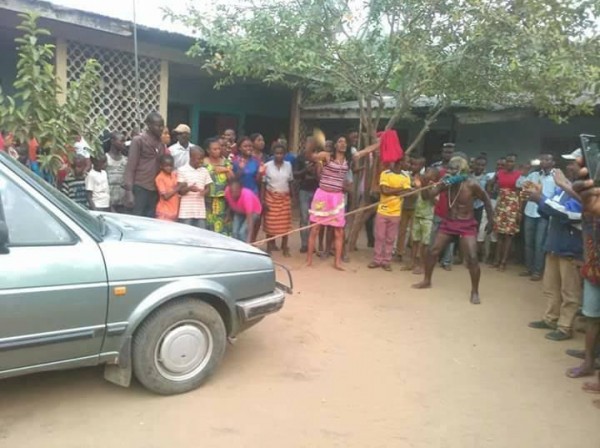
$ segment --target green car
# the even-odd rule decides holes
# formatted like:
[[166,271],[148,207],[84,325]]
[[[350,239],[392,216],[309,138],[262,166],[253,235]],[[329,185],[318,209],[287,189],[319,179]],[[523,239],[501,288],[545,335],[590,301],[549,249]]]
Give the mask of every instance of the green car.
[[286,285],[276,282],[276,266],[268,255],[256,248],[231,238],[185,225],[126,215],[88,212],[4,153],[0,151],[0,378],[50,370],[105,364],[105,379],[127,387],[133,374],[145,387],[159,394],[177,394],[195,389],[211,375],[223,357],[228,339],[282,308],[286,293],[291,293],[291,276],[285,267]]

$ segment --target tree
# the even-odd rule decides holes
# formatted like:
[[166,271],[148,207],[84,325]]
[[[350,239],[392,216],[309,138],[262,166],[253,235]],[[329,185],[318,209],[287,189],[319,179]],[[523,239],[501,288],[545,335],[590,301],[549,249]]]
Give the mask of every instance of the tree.
[[[600,46],[598,36],[600,5],[596,0],[545,1],[499,0],[240,0],[236,3],[218,3],[211,14],[191,7],[183,15],[168,11],[170,17],[197,31],[200,38],[188,53],[202,59],[206,70],[218,76],[217,86],[248,78],[303,89],[314,100],[356,99],[360,108],[360,128],[364,143],[371,142],[382,120],[386,98],[393,97],[393,111],[384,128],[392,129],[400,119],[422,119],[422,128],[406,149],[409,153],[417,146],[437,117],[453,105],[474,108],[528,106],[559,119],[572,114],[591,111],[600,90]],[[354,241],[364,217],[357,216],[352,234]],[[417,111],[415,105],[424,98],[429,107]],[[367,190],[375,169],[366,169]]]
[[102,120],[90,120],[94,98],[94,94],[99,84],[99,63],[94,60],[87,60],[81,79],[69,83],[65,104],[59,104],[58,94],[62,92],[53,64],[55,46],[42,40],[50,35],[50,31],[37,27],[37,16],[33,14],[21,14],[22,22],[17,28],[23,32],[23,36],[15,39],[18,49],[17,75],[13,85],[17,93],[13,97],[5,96],[0,90],[0,128],[13,134],[15,139],[22,143],[35,139],[39,146],[39,160],[41,168],[55,175],[66,159],[71,159],[73,153],[71,149],[77,137],[82,136],[95,148],[100,148],[99,136],[103,126]]
[[355,99],[360,102],[361,128],[369,141],[379,126],[384,108],[384,97],[393,96],[395,109],[384,127],[391,128],[401,119],[413,119],[416,101],[428,97],[430,106],[424,117],[423,128],[408,148],[412,150],[427,131],[432,122],[451,105],[459,103],[465,107],[531,106],[555,116],[589,110],[592,102],[583,100],[582,92],[598,90],[598,29],[599,6],[596,0],[537,2],[516,0],[321,0],[246,0],[217,4],[212,14],[191,7],[185,14],[168,13],[171,17],[196,30],[201,38],[189,51],[190,55],[204,59],[206,69],[219,76],[218,85],[231,83],[240,78],[251,78],[305,89],[313,99]]

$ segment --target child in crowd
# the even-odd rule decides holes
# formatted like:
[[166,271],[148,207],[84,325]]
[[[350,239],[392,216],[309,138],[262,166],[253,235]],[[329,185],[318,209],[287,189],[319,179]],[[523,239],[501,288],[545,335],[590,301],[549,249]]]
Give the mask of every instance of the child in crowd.
[[107,212],[110,211],[110,200],[109,185],[107,173],[105,170],[107,162],[107,159],[105,153],[91,159],[92,167],[85,180],[85,185],[89,207],[92,210]]
[[397,237],[400,223],[402,209],[403,199],[400,195],[411,190],[411,184],[410,177],[402,172],[403,161],[399,160],[392,165],[391,169],[384,171],[380,177],[380,202],[378,206],[375,221],[375,243],[373,261],[367,266],[370,268],[382,267],[385,271],[391,271],[390,264],[394,247],[394,243]]
[[182,195],[180,203],[178,217],[180,222],[200,228],[206,229],[206,216],[205,195],[210,191],[206,187],[213,182],[208,171],[203,165],[204,161],[204,151],[199,147],[194,146],[190,149],[189,156],[189,163],[183,166],[177,171],[179,183],[183,184],[179,192]]
[[[422,275],[424,271],[424,264],[431,237],[431,233],[433,225],[434,207],[434,199],[426,199],[418,192],[415,207],[411,234],[412,238],[412,254],[410,262],[400,269],[404,271],[411,271],[417,275]],[[413,184],[416,189],[422,188],[428,186],[432,181],[430,173],[426,172],[425,174],[413,174],[414,179]],[[412,159],[412,169],[413,173],[420,173],[426,162],[424,157]]]
[[86,174],[87,160],[83,156],[75,155],[73,159],[72,170],[65,178],[61,187],[61,192],[78,204],[87,209],[88,207],[88,198],[86,190]]
[[156,207],[156,218],[168,221],[177,221],[179,215],[180,193],[188,185],[184,183],[178,183],[178,176],[174,170],[174,160],[172,156],[164,154],[160,159],[160,172],[156,178],[155,182],[159,196],[159,201]]
[[258,224],[262,211],[262,207],[259,198],[250,189],[242,187],[241,181],[235,178],[230,180],[228,187],[225,190],[225,197],[233,216],[233,237],[241,241],[252,243],[252,239],[254,227]]

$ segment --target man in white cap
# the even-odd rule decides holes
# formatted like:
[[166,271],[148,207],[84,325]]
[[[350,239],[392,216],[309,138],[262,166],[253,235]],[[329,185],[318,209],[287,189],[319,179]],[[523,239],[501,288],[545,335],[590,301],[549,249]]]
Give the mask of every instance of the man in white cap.
[[554,330],[545,335],[548,340],[561,341],[571,338],[573,321],[581,305],[582,297],[582,282],[579,270],[583,256],[582,223],[582,205],[577,195],[573,191],[571,182],[576,179],[578,166],[572,153],[563,155],[564,159],[569,160],[565,176],[559,168],[553,171],[556,186],[552,196],[547,196],[542,183],[530,183],[525,186],[525,192],[529,200],[537,204],[540,215],[548,219],[549,223],[545,248],[545,268],[543,278],[543,293],[547,300],[547,308],[542,319],[529,324],[530,328]]
[[179,124],[173,131],[177,138],[177,143],[176,143],[168,148],[174,160],[174,168],[178,169],[189,164],[189,158],[190,150],[197,145],[190,144],[191,131],[190,126],[183,124]]

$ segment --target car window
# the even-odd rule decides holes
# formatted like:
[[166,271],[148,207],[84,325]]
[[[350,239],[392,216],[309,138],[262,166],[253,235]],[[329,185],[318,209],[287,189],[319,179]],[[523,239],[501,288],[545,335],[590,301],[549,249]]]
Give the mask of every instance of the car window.
[[93,215],[71,200],[65,195],[33,173],[11,157],[0,151],[0,163],[6,165],[11,171],[15,173],[32,187],[44,195],[56,206],[74,220],[96,239],[98,240],[102,238],[103,225],[97,217]]
[[46,210],[33,198],[11,180],[0,173],[0,196],[6,223],[9,233],[9,245],[13,247],[18,246],[31,246],[52,245],[71,244],[75,241],[73,235],[51,214]]

